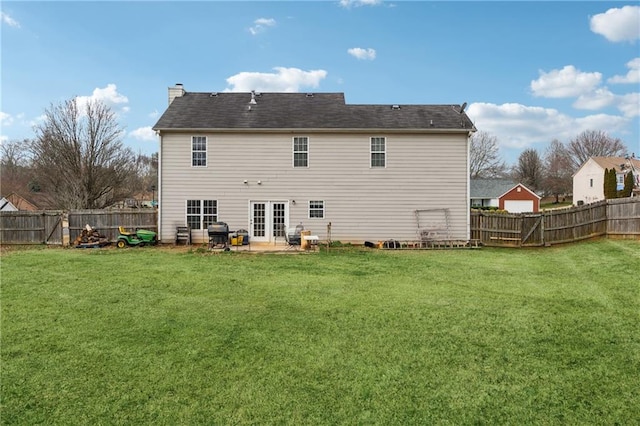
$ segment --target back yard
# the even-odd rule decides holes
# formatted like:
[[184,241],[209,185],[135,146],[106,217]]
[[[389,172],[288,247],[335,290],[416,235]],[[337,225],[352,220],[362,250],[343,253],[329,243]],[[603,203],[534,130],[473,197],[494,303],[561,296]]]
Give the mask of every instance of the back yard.
[[38,249],[4,252],[1,257],[1,424],[386,424],[637,424],[640,419],[640,241],[600,240],[543,249],[497,249],[434,251],[339,250],[308,255],[233,253],[214,254],[152,248],[116,250]]

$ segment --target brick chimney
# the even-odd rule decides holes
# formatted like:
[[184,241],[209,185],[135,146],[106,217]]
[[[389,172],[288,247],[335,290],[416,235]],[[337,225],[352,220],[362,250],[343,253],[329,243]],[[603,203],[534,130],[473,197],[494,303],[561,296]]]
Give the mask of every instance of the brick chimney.
[[183,96],[185,93],[182,83],[176,83],[174,87],[169,87],[168,90],[168,104],[170,105],[175,98]]

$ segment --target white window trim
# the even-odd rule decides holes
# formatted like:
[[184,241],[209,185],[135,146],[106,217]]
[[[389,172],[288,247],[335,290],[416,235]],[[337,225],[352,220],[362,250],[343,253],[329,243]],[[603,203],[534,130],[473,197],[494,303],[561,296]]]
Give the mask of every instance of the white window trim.
[[[208,153],[209,143],[208,138],[207,136],[197,135],[192,135],[191,138],[190,142],[191,146],[190,153],[191,168],[204,168],[208,167],[209,162],[208,159]],[[193,156],[194,152],[203,152],[201,151],[194,151],[193,146],[194,138],[197,138],[196,137],[205,139],[205,151],[204,149],[205,157],[205,165],[194,165],[194,163]]]
[[[216,199],[186,199],[185,202],[185,224],[189,225],[188,216],[195,216],[195,214],[189,214],[188,210],[189,208],[189,201],[199,201],[199,224],[200,228],[192,228],[192,229],[207,230],[204,226],[204,218],[205,214],[204,209],[205,209],[204,202],[207,201],[215,201],[216,211],[215,218],[214,222],[216,222],[220,216],[219,207],[219,201]],[[207,217],[212,215],[206,214]]]
[[[307,136],[293,136],[291,142],[292,140],[292,167],[296,169],[300,169],[309,168],[310,160],[310,138]],[[296,138],[306,138],[307,146],[306,152],[307,156],[307,162],[306,166],[296,166],[295,163],[295,153],[296,155],[295,146],[295,142]],[[302,153],[304,151],[302,151],[298,153]]]
[[[309,200],[308,205],[308,219],[325,219],[326,215],[326,204],[324,200]],[[321,210],[322,212],[322,217],[312,217],[311,214],[312,206],[311,208],[311,203],[322,203],[322,205],[321,209],[317,207],[313,208],[313,210]]]
[[[369,147],[370,151],[369,156],[369,169],[383,169],[387,168],[388,161],[387,148],[387,136],[373,136],[369,138]],[[374,166],[372,163],[372,153],[384,153],[384,166]],[[384,139],[384,151],[373,151],[372,147],[372,143],[374,138],[379,138]]]

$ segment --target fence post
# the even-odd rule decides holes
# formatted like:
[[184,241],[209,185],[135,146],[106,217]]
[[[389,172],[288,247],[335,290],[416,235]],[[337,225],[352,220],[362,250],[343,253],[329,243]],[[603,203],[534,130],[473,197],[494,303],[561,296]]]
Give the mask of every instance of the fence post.
[[68,213],[69,212],[65,211],[64,211],[61,216],[62,236],[62,246],[65,247],[70,245],[69,221]]

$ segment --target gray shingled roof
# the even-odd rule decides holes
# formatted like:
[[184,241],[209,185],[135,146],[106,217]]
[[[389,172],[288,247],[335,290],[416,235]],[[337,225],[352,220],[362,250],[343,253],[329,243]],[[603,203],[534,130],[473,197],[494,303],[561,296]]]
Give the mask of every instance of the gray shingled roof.
[[475,130],[472,122],[465,113],[459,113],[461,105],[399,105],[400,109],[395,109],[390,105],[346,105],[343,93],[315,93],[311,96],[305,93],[261,93],[255,97],[256,103],[250,105],[251,93],[204,93],[186,92],[183,96],[175,98],[153,128],[157,130],[201,129],[441,129],[466,131]]
[[485,179],[470,179],[470,198],[477,199],[496,199],[514,187],[516,183],[510,179],[489,178]]

